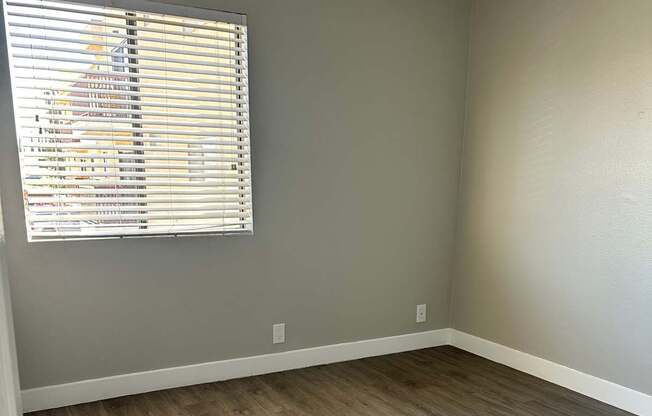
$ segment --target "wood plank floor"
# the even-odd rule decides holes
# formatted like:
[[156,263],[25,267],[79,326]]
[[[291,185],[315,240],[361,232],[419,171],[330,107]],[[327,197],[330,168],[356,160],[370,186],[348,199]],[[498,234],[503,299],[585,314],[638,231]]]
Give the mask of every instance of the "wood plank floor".
[[512,369],[449,346],[440,347],[259,376],[148,393],[46,411],[32,413],[31,416],[223,416],[243,415],[260,416],[341,416],[352,415],[375,416],[399,415],[414,416],[466,416],[470,415],[509,416],[618,416],[631,414]]

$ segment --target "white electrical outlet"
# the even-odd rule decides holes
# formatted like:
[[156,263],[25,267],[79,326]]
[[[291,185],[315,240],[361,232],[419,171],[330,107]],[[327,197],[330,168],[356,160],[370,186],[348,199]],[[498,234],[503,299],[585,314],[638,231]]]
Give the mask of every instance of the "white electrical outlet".
[[418,304],[416,308],[416,322],[419,323],[426,322],[427,318],[427,308],[426,304]]
[[274,324],[273,327],[273,344],[285,343],[285,323],[280,323],[278,324]]

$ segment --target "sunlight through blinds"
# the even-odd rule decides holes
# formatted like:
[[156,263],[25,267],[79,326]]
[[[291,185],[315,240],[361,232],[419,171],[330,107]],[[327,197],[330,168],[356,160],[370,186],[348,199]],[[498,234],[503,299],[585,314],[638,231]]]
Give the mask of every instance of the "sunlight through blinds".
[[253,231],[247,65],[247,29],[244,15],[145,2],[129,2],[136,10],[57,1],[5,0],[5,16],[28,237],[30,241],[191,234],[247,234]]

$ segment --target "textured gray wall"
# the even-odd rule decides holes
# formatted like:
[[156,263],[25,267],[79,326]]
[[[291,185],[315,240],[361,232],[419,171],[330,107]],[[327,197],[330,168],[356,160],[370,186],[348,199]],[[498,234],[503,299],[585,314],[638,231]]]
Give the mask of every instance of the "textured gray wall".
[[456,277],[453,298],[454,327],[647,393],[652,392],[652,204],[652,1],[489,0],[474,2],[471,21],[467,125],[465,134]]
[[[19,361],[23,388],[28,388],[151,369],[447,327],[460,142],[462,132],[466,71],[468,2],[455,0],[188,0],[182,4],[248,13],[254,186],[255,233],[253,237],[120,240],[26,244],[10,101],[6,50],[1,50],[0,89],[6,97],[0,103],[0,186],[4,195]],[[271,345],[271,324],[287,322],[287,343],[277,347]],[[429,303],[429,322],[415,325],[415,304]]]

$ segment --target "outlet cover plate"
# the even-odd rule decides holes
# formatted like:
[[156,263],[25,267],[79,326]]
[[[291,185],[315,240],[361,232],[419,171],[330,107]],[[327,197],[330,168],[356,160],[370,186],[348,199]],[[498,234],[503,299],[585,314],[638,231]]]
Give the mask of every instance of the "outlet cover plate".
[[278,324],[274,324],[273,327],[273,344],[285,343],[285,323],[280,323]]
[[416,321],[417,323],[421,323],[426,322],[427,318],[427,308],[426,304],[418,304],[416,310]]

